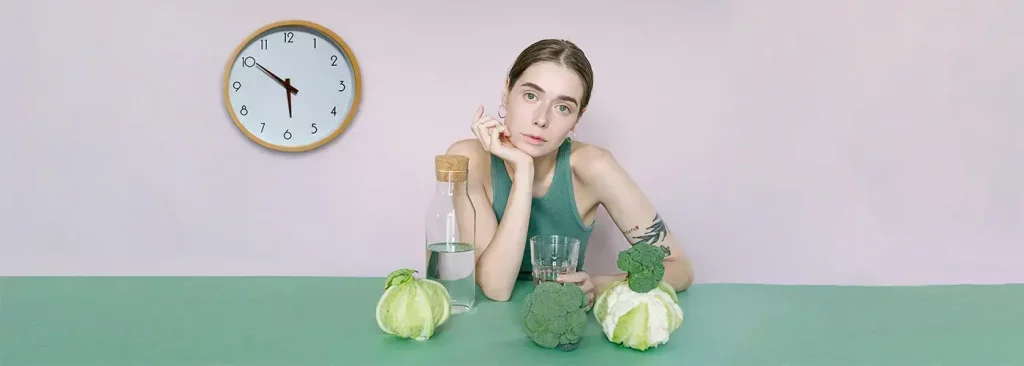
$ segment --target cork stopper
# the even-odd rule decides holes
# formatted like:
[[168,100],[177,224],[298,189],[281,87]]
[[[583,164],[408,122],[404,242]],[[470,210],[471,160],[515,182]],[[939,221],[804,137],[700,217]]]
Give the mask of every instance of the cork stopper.
[[467,182],[468,173],[469,157],[458,155],[437,155],[435,158],[435,172],[436,180],[440,182]]

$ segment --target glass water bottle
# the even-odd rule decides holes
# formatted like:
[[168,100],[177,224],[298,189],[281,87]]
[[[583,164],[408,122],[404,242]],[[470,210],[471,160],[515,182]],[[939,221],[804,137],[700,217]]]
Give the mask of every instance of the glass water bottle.
[[475,240],[476,217],[467,189],[467,182],[469,161],[468,157],[456,155],[440,155],[435,157],[435,176],[436,180],[434,194],[427,211],[425,223],[425,235],[427,251],[427,278],[437,281],[445,286],[452,298],[452,314],[466,313],[474,309],[476,297],[475,260]]

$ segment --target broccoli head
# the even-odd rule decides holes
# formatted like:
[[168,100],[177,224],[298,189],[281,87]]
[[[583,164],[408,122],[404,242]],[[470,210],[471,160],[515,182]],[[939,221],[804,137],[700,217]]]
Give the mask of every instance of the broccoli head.
[[543,282],[536,286],[532,293],[528,294],[523,302],[522,319],[525,332],[529,339],[541,347],[550,348],[561,347],[565,350],[573,350],[580,340],[588,319],[586,313],[588,305],[588,299],[579,286],[569,283]]
[[628,249],[623,251],[618,254],[617,263],[618,268],[626,272],[629,288],[635,292],[640,293],[645,293],[658,287],[664,277],[665,271],[663,261],[670,253],[669,248],[662,246],[657,246],[644,242],[638,242]]

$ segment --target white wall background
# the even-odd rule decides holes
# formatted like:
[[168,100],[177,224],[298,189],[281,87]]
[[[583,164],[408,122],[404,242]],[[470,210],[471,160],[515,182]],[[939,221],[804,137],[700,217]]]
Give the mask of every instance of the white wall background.
[[[0,275],[309,275],[380,276],[398,267],[422,268],[422,210],[432,192],[432,158],[454,140],[470,136],[468,123],[478,103],[496,109],[505,71],[521,49],[539,38],[570,38],[584,48],[595,65],[597,90],[578,137],[610,148],[651,197],[692,256],[699,282],[887,284],[1024,282],[1024,24],[1024,2],[1015,0],[957,1],[644,1],[628,7],[621,1],[272,1],[36,1],[3,1],[0,7],[0,96],[3,143],[0,152]],[[220,79],[230,53],[243,38],[265,23],[298,17],[322,23],[346,38],[362,65],[365,90],[360,116],[337,141],[309,154],[275,154],[244,138],[224,113]],[[613,255],[625,245],[606,216],[601,216],[587,268],[598,273],[614,268]]]

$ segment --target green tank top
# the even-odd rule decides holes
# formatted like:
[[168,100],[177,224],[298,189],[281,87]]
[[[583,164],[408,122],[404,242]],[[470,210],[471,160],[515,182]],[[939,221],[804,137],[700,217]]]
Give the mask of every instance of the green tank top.
[[[555,234],[576,237],[580,242],[577,270],[583,270],[585,255],[593,225],[586,225],[578,211],[574,193],[570,161],[571,147],[571,139],[566,139],[558,149],[553,180],[545,195],[533,198],[525,248],[520,270],[519,279],[529,279],[532,271],[529,238],[536,235]],[[502,159],[491,154],[491,175],[493,187],[493,202],[492,207],[499,223],[501,222],[506,206],[512,183]]]

